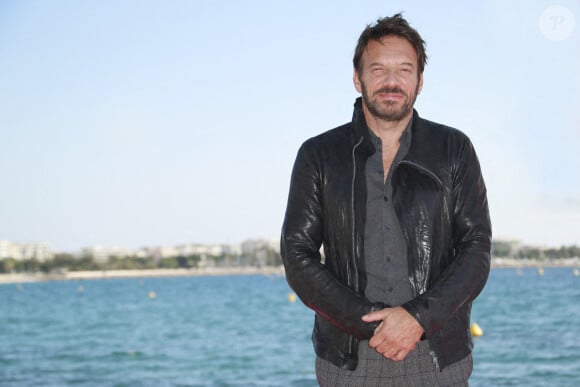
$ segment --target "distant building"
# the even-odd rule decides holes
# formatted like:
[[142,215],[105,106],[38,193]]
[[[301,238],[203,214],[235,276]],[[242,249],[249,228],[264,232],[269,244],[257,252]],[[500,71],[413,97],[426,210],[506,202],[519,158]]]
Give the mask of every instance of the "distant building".
[[105,247],[98,245],[92,246],[83,248],[80,255],[84,257],[89,257],[93,258],[95,262],[107,262],[110,257],[121,257],[134,256],[136,255],[134,250],[127,249],[119,247]]
[[241,243],[241,254],[252,254],[264,250],[270,250],[278,253],[280,252],[279,241],[277,240],[255,239],[250,240],[246,240]]
[[19,254],[16,245],[8,241],[0,241],[0,259],[15,258]]
[[241,254],[244,261],[245,265],[260,267],[266,266],[281,265],[282,263],[280,255],[279,243],[277,240],[255,239],[253,240],[247,240],[241,243]]
[[193,255],[197,255],[202,256],[200,255],[219,256],[225,254],[225,250],[227,250],[224,245],[218,245],[212,244],[208,245],[204,244],[189,244],[187,245],[182,245],[177,247],[180,254],[178,255],[186,256]]
[[492,248],[491,250],[492,256],[499,257],[516,257],[522,249],[526,248],[521,241],[515,240],[493,240],[492,243]]
[[17,243],[6,241],[0,241],[0,259],[12,258],[18,261],[34,259],[42,262],[53,258],[54,254],[50,249],[46,243]]
[[[242,264],[241,256],[250,257],[255,257],[261,262],[270,261],[272,254],[279,255],[279,240],[254,239],[244,241],[240,244],[185,244],[174,246],[143,247],[138,249],[128,249],[120,247],[106,247],[99,245],[84,247],[74,256],[80,257],[90,257],[99,263],[108,262],[111,257],[122,257],[153,258],[157,260],[173,257],[200,256],[200,266],[213,266],[218,259],[222,262],[233,262],[238,265]],[[15,243],[8,241],[0,241],[0,259],[12,258],[16,260],[23,260],[34,259],[41,261],[52,259],[54,254],[45,243]]]
[[178,255],[178,251],[176,247],[168,246],[158,246],[156,247],[147,248],[146,250],[147,252],[147,256],[153,258],[157,261],[164,258],[173,257]]
[[242,251],[241,249],[241,245],[237,244],[233,244],[235,245],[222,245],[223,251],[224,249],[224,254],[236,255],[240,255]]

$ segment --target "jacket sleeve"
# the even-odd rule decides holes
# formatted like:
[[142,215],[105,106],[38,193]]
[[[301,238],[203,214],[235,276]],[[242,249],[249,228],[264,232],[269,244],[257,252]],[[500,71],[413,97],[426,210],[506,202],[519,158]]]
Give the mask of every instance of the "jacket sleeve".
[[322,178],[320,158],[307,141],[299,150],[293,169],[287,206],[281,237],[281,253],[285,268],[288,283],[305,305],[312,309],[343,331],[362,339],[371,338],[377,325],[363,322],[360,318],[369,312],[382,309],[382,305],[373,304],[364,297],[339,281],[325,267],[321,262],[320,249],[323,237],[323,217],[324,205],[322,197]]
[[452,170],[452,214],[453,246],[449,265],[433,283],[426,292],[402,306],[414,316],[423,327],[427,335],[431,334],[442,328],[446,321],[450,319],[465,303],[473,301],[482,290],[487,280],[490,269],[491,227],[485,186],[476,154],[470,141],[465,137],[460,149],[456,164]]

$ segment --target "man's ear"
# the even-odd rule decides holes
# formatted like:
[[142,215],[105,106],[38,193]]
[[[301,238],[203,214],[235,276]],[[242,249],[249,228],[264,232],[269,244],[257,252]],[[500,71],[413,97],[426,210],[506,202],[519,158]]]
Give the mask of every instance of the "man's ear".
[[419,76],[419,81],[417,91],[417,95],[419,95],[421,93],[423,85],[423,74],[422,72]]
[[362,87],[359,76],[358,71],[355,69],[353,73],[353,82],[356,90],[360,93],[362,93]]

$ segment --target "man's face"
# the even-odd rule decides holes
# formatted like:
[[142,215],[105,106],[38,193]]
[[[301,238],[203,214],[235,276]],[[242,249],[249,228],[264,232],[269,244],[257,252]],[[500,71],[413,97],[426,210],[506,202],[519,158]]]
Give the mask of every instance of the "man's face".
[[383,37],[380,41],[371,40],[364,51],[361,60],[360,72],[355,69],[354,80],[356,90],[362,94],[363,102],[369,112],[377,118],[386,121],[399,121],[410,115],[417,96],[421,91],[423,80],[422,74],[418,74],[418,58],[413,46],[405,39],[398,36],[391,35]]

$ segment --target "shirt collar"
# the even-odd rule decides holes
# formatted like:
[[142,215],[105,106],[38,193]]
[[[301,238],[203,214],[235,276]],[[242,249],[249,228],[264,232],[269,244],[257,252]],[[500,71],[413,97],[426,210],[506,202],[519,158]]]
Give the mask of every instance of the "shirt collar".
[[[399,140],[400,146],[401,148],[408,149],[410,145],[411,141],[412,134],[413,114],[408,123]],[[369,133],[371,141],[373,144],[376,150],[382,150],[382,142],[380,138],[374,134],[374,133],[367,125],[367,129]]]

